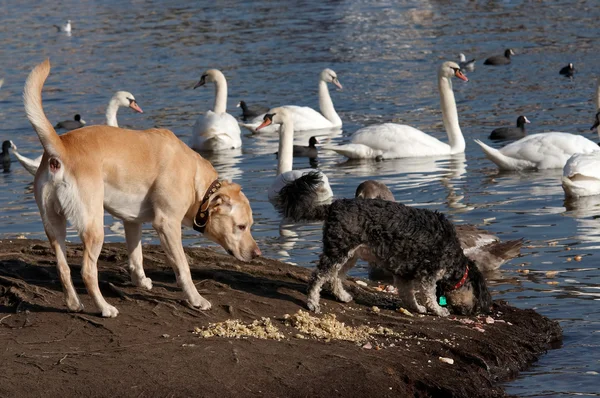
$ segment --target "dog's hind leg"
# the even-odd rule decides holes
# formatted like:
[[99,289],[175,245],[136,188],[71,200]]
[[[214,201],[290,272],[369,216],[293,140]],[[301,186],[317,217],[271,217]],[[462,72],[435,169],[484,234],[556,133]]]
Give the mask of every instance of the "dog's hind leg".
[[[337,298],[344,302],[343,298],[348,298],[343,295],[343,293],[347,294],[350,298],[349,302],[353,298],[344,290],[338,277],[338,272],[347,264],[348,260],[347,258],[340,262],[336,262],[324,254],[322,254],[317,268],[314,272],[308,289],[308,294],[307,305],[310,310],[319,313],[320,309],[319,300],[320,302],[320,293],[324,284],[329,281],[331,282],[332,289]],[[337,295],[341,293],[341,297]]]
[[338,268],[336,267],[334,271],[332,272],[330,281],[331,285],[332,292],[336,297],[340,301],[346,303],[352,301],[353,297],[343,288],[343,278],[340,277],[340,275],[345,276],[348,270],[354,267],[358,259],[358,255],[354,255],[344,264]]
[[157,214],[153,223],[153,226],[157,232],[163,248],[166,254],[168,263],[171,265],[175,272],[178,285],[182,288],[187,299],[194,307],[198,307],[203,310],[207,310],[211,308],[210,302],[201,296],[198,292],[192,280],[190,269],[182,244],[181,235],[181,222],[176,222],[161,214]]
[[70,311],[77,312],[82,311],[84,308],[77,294],[73,284],[70,269],[66,257],[66,249],[65,245],[67,220],[64,216],[54,213],[50,214],[42,209],[42,217],[45,221],[44,226],[50,244],[54,250],[57,260],[57,269],[61,282],[65,296],[65,300],[67,307]]
[[394,285],[398,288],[398,293],[403,303],[409,308],[418,312],[419,313],[424,314],[427,312],[427,308],[425,306],[418,304],[417,297],[416,299],[417,293],[416,287],[418,285],[414,279],[407,280],[397,275],[394,275]]
[[104,298],[99,288],[98,277],[97,261],[101,251],[104,239],[103,216],[103,208],[101,203],[94,208],[96,214],[88,212],[89,218],[87,224],[80,233],[84,248],[83,261],[81,273],[87,290],[96,305],[101,312],[102,317],[116,317],[118,314],[118,310],[107,302]]
[[144,288],[148,290],[152,290],[152,283],[151,279],[146,277],[143,267],[143,259],[141,242],[142,228],[141,224],[130,222],[124,222],[124,227],[129,259],[128,264],[128,268],[132,282],[136,286]]

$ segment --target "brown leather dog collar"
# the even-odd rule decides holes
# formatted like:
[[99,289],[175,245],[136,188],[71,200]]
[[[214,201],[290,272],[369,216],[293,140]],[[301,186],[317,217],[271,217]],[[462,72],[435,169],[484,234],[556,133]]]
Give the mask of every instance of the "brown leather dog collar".
[[456,290],[462,287],[465,283],[467,279],[469,270],[469,266],[467,265],[463,276],[460,281],[453,286],[451,290]]
[[193,221],[194,225],[193,224],[193,229],[203,234],[205,229],[209,217],[208,206],[208,202],[211,196],[220,189],[222,185],[219,180],[214,180],[208,188],[205,194],[201,203],[198,211]]

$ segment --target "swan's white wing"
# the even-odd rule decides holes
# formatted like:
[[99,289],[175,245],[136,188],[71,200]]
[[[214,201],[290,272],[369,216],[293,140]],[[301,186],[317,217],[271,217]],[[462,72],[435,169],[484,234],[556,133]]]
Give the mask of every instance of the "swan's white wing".
[[324,146],[323,149],[327,150],[331,150],[336,152],[350,159],[373,159],[379,156],[383,156],[383,151],[378,149],[374,149],[366,145],[360,144],[345,144],[347,145],[333,146]]
[[287,106],[284,106],[291,114],[294,126],[294,131],[300,131],[324,129],[340,126],[335,125],[320,113],[309,107],[305,107],[290,105]]
[[573,155],[567,162],[563,170],[562,185],[565,192],[566,196],[577,197],[591,196],[600,194],[600,152],[587,153],[581,153]]
[[359,130],[351,136],[351,142],[354,144],[361,144],[382,152],[384,158],[400,157],[429,156],[441,155],[450,153],[450,146],[427,134],[411,126],[389,123],[367,126]]
[[[291,105],[283,106],[282,107],[287,109],[290,116],[291,116],[294,128],[294,131],[304,131],[335,128],[340,126],[335,125],[326,118],[320,113],[309,107],[304,107]],[[246,128],[255,133],[257,132],[256,128],[263,122],[265,114],[262,114],[245,123],[240,123],[241,126]],[[258,131],[258,133],[275,133],[279,131],[280,124],[272,124]]]
[[600,150],[597,144],[582,136],[567,133],[553,132],[530,135],[499,150],[504,155],[512,158],[519,159],[528,160],[536,164],[538,169],[558,168],[562,168],[570,157],[576,153],[588,153]]
[[578,174],[583,176],[600,179],[600,152],[587,153],[578,153],[572,156],[567,162],[563,170],[563,176],[568,177],[572,177]]
[[234,117],[227,113],[216,114],[212,111],[208,111],[205,115],[199,117],[193,127],[193,135],[192,148],[200,150],[209,150],[216,151],[241,147],[241,131],[237,121]]

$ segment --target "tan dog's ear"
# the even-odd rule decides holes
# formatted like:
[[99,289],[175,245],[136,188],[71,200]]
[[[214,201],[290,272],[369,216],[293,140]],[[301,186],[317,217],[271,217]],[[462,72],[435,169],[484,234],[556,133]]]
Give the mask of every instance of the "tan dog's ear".
[[211,197],[209,201],[208,208],[213,212],[217,212],[222,214],[226,214],[230,212],[232,207],[231,204],[231,199],[228,195],[221,193],[217,193]]

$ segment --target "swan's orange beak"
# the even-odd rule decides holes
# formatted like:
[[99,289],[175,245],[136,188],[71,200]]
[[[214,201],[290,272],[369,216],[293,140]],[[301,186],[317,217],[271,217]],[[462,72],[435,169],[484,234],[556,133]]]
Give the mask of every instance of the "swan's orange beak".
[[272,124],[272,119],[268,116],[270,115],[265,115],[262,125],[261,123],[256,129],[257,131],[263,128]]
[[333,81],[334,85],[340,90],[343,90],[343,88],[340,82],[337,79]]
[[455,76],[460,79],[466,82],[468,82],[468,79],[464,73],[460,70],[456,70],[455,72]]
[[141,113],[143,113],[143,111],[139,105],[138,105],[136,101],[131,101],[129,107],[135,111]]

